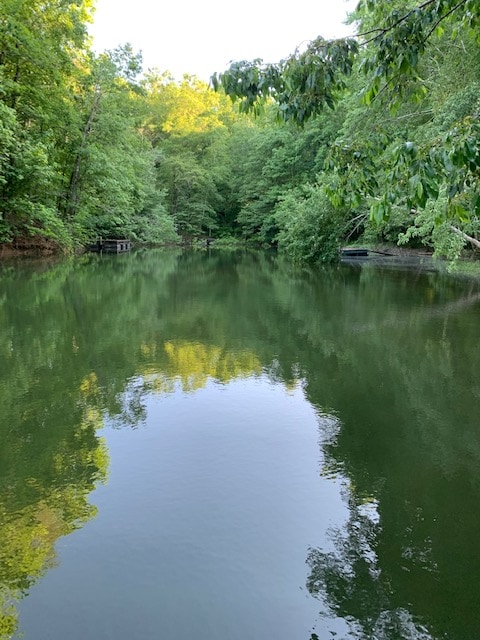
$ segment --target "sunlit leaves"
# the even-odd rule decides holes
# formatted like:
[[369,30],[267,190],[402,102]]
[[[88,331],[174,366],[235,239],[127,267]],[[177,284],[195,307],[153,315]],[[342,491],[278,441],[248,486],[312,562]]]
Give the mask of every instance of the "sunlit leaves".
[[180,136],[195,133],[202,133],[225,127],[233,121],[236,115],[232,107],[231,102],[224,94],[213,91],[206,83],[193,76],[185,76],[178,83],[167,74],[160,74],[154,71],[147,73],[142,84],[147,93],[148,113],[144,129],[155,143],[167,134]]

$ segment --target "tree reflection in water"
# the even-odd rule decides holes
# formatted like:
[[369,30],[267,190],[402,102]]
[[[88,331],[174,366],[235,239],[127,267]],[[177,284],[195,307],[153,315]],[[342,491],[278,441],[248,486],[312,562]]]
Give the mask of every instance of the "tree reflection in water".
[[[357,505],[352,497],[349,501],[350,516],[344,528],[331,530],[331,539],[335,547],[334,551],[325,552],[319,549],[311,548],[306,560],[311,572],[307,581],[307,588],[313,596],[320,597],[329,610],[324,613],[340,617],[348,623],[352,638],[384,640],[431,640],[432,636],[424,626],[415,622],[409,609],[395,605],[396,596],[387,574],[382,571],[376,551],[380,524],[375,500]],[[318,636],[312,633],[311,640],[317,640]]]
[[145,419],[146,400],[152,393],[193,392],[213,379],[222,385],[235,378],[265,374],[289,387],[301,378],[307,399],[314,407],[327,407],[322,418],[325,477],[342,477],[350,517],[342,528],[331,531],[330,547],[313,547],[308,555],[310,593],[323,599],[329,613],[347,621],[353,638],[469,640],[480,636],[478,525],[480,442],[478,435],[480,346],[478,340],[478,286],[458,284],[432,274],[387,273],[369,269],[299,270],[269,254],[159,253],[153,251],[112,258],[89,257],[43,269],[11,269],[2,273],[0,296],[0,355],[3,365],[0,369],[0,611],[0,638],[9,636],[16,623],[11,601],[24,594],[54,560],[54,542],[95,515],[87,498],[109,466],[98,433],[105,416],[113,425],[135,427]]

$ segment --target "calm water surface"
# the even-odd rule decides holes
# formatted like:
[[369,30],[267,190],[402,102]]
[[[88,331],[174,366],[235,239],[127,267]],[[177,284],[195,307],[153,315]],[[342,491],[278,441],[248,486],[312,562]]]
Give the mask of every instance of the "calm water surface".
[[368,639],[389,640],[474,640],[480,637],[480,384],[480,290],[477,284],[430,273],[345,266],[322,270],[296,270],[274,256],[259,254],[206,254],[149,251],[120,256],[91,256],[65,263],[4,264],[0,270],[0,639],[49,640],[266,640]]

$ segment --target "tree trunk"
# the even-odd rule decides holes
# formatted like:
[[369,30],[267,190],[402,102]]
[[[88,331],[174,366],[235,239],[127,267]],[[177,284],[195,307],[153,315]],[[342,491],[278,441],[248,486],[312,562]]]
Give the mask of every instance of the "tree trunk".
[[66,213],[69,217],[73,217],[76,211],[79,199],[80,174],[82,162],[82,153],[86,146],[87,138],[92,128],[94,120],[98,110],[102,93],[100,89],[97,89],[89,115],[82,134],[82,138],[75,158],[74,167],[70,178],[68,192],[67,192],[65,209]]

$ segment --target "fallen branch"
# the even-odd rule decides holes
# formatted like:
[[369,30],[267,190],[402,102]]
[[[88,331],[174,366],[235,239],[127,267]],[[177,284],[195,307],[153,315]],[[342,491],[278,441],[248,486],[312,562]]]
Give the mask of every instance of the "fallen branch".
[[456,227],[452,225],[450,225],[451,230],[458,234],[459,235],[465,240],[469,242],[475,246],[475,247],[480,249],[480,241],[473,237],[468,235]]

